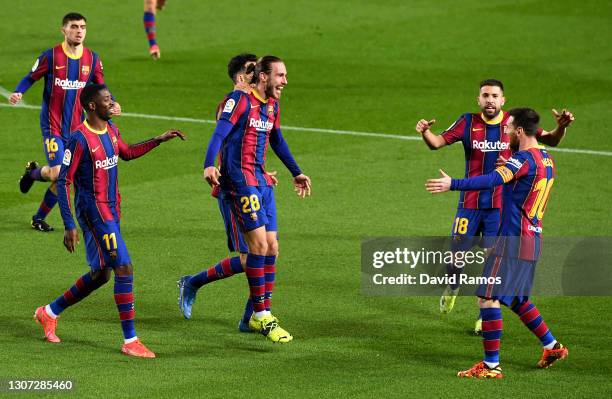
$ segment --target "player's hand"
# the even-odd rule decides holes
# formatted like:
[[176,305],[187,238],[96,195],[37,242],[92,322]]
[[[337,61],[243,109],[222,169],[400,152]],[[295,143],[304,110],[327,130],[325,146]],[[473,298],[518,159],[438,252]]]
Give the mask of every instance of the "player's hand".
[[178,137],[185,142],[186,138],[186,137],[180,130],[176,129],[171,129],[156,137],[155,139],[161,142],[164,142],[172,139]]
[[23,94],[18,92],[15,92],[11,94],[8,100],[11,105],[17,105],[22,99]]
[[278,184],[278,179],[276,178],[277,172],[278,171],[270,171],[265,173],[270,177],[272,181],[274,186],[277,186]]
[[495,165],[496,169],[498,167],[504,166],[508,160],[504,157],[500,155],[497,159]]
[[573,115],[569,110],[563,109],[561,113],[559,113],[556,109],[552,109],[552,112],[555,118],[558,127],[563,129],[568,127],[574,120],[575,119]]
[[300,198],[305,198],[306,196],[310,196],[311,192],[311,181],[309,177],[303,174],[294,177],[294,190]]
[[111,116],[120,116],[122,111],[121,105],[117,102],[114,102],[112,107],[111,108]]
[[80,242],[77,230],[77,228],[69,230],[65,230],[63,243],[67,250],[72,254],[75,250],[76,245]]
[[440,174],[441,172],[442,177],[437,179],[431,179],[427,180],[426,186],[426,190],[433,194],[446,192],[450,190],[451,182],[451,177],[444,172],[444,171],[440,169]]
[[210,166],[206,168],[205,167],[203,177],[208,183],[210,185],[214,187],[219,185],[219,178],[221,175],[219,169],[214,166]]
[[429,130],[432,125],[437,121],[434,119],[428,121],[424,119],[422,119],[417,123],[416,127],[416,131],[421,134],[422,134]]
[[159,10],[163,10],[163,9],[165,5],[166,0],[157,0],[156,8]]

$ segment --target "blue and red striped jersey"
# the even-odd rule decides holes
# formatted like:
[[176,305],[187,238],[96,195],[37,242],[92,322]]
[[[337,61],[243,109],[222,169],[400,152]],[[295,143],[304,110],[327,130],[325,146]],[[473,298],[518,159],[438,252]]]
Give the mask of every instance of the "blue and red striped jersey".
[[[500,155],[507,159],[511,156],[511,151],[509,145],[509,138],[504,132],[509,116],[507,112],[501,111],[497,117],[491,120],[485,120],[482,114],[466,113],[460,116],[442,135],[448,145],[458,141],[462,142],[464,148],[466,165],[465,170],[465,178],[488,174],[494,170],[496,161]],[[501,186],[493,189],[477,190],[461,192],[459,200],[459,208],[476,209],[488,209],[501,208]]]
[[116,126],[109,121],[105,130],[97,131],[91,128],[86,121],[72,133],[66,148],[57,184],[58,192],[58,201],[66,230],[75,228],[71,210],[70,195],[70,186],[74,183],[75,190],[74,203],[78,220],[90,225],[100,222],[120,219],[120,204],[121,198],[118,187],[118,172],[117,167],[119,159],[128,160],[140,157],[160,144],[154,138],[138,144],[129,145],[124,142]]
[[503,194],[502,220],[498,236],[509,237],[520,237],[520,240],[509,238],[501,255],[517,257],[527,260],[537,260],[541,252],[542,221],[549,197],[555,178],[555,168],[553,160],[545,149],[539,147],[517,152],[513,155],[505,165],[496,169],[504,181]]
[[14,92],[24,93],[37,81],[44,77],[45,84],[43,92],[42,108],[40,115],[40,123],[42,132],[44,137],[55,136],[63,137],[66,141],[70,133],[76,129],[84,120],[83,110],[80,104],[79,96],[82,89],[88,83],[104,84],[103,69],[99,56],[88,48],[83,47],[82,53],[78,58],[67,54],[63,43],[43,52],[37,59],[31,70],[18,85]]
[[251,186],[269,186],[273,184],[272,180],[265,172],[265,165],[270,136],[280,129],[279,104],[275,99],[271,98],[264,100],[254,91],[248,94],[241,91],[233,91],[225,100],[217,119],[229,121],[233,126],[230,132],[223,142],[221,149],[221,187],[228,187],[244,185]]

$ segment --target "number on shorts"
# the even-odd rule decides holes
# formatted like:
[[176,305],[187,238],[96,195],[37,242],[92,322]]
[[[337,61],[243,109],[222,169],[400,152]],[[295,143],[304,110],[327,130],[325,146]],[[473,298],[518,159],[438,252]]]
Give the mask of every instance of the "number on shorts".
[[465,218],[461,218],[457,217],[455,220],[454,229],[454,233],[457,234],[466,234],[468,227],[469,219]]
[[117,248],[117,244],[115,232],[110,234],[104,234],[103,238],[106,244],[107,250],[109,251],[118,249]]
[[258,211],[260,208],[259,198],[254,194],[253,193],[250,197],[244,196],[240,198],[240,202],[242,203],[242,209],[243,213],[249,213]]
[[45,141],[46,148],[48,153],[54,153],[58,151],[58,145],[54,138],[46,138]]

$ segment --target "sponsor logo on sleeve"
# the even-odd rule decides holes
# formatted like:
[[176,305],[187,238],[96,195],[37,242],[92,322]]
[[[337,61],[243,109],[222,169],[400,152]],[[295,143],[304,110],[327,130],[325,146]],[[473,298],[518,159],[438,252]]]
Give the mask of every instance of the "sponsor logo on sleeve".
[[508,158],[507,164],[509,164],[513,166],[518,169],[520,169],[522,166],[522,162],[513,157],[512,156],[509,160]]
[[227,100],[223,109],[223,113],[228,113],[232,112],[235,106],[235,100],[230,98],[230,99]]
[[35,72],[37,69],[39,65],[39,59],[37,58],[31,70],[33,72]]
[[64,153],[63,159],[62,163],[67,166],[69,166],[71,161],[71,155],[72,155],[70,150],[68,149],[66,149]]

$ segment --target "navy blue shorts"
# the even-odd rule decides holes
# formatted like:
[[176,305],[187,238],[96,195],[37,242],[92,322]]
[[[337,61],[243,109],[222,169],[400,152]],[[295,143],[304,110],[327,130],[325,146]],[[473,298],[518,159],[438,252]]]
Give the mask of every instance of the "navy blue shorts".
[[223,192],[220,192],[217,198],[219,209],[223,219],[227,236],[227,243],[229,251],[232,252],[248,253],[248,246],[244,237],[243,233],[236,220],[236,218],[231,210],[232,205],[232,201],[223,194]]
[[533,284],[536,262],[515,258],[492,255],[487,258],[483,271],[482,276],[489,281],[481,283],[476,291],[476,295],[482,298],[497,300],[501,303],[510,307],[515,299],[520,303],[527,301],[530,295]]
[[121,235],[119,222],[113,221],[108,221],[104,222],[99,222],[87,225],[88,226],[81,225],[83,232],[83,236],[85,243],[87,263],[94,270],[131,265],[131,260],[126,245]]
[[243,186],[229,191],[222,190],[223,199],[229,201],[229,207],[239,226],[242,231],[246,232],[254,230],[264,225],[267,231],[277,231],[277,217],[275,200],[273,188],[269,186]]
[[488,209],[484,210],[474,209],[458,208],[453,223],[451,234],[453,238],[453,250],[458,251],[465,251],[478,244],[481,248],[488,248],[492,247],[499,230],[501,217],[501,213],[500,209]]
[[64,141],[62,137],[56,136],[51,135],[49,136],[43,136],[43,147],[47,161],[49,166],[53,167],[56,166],[61,166],[65,152],[64,147]]

